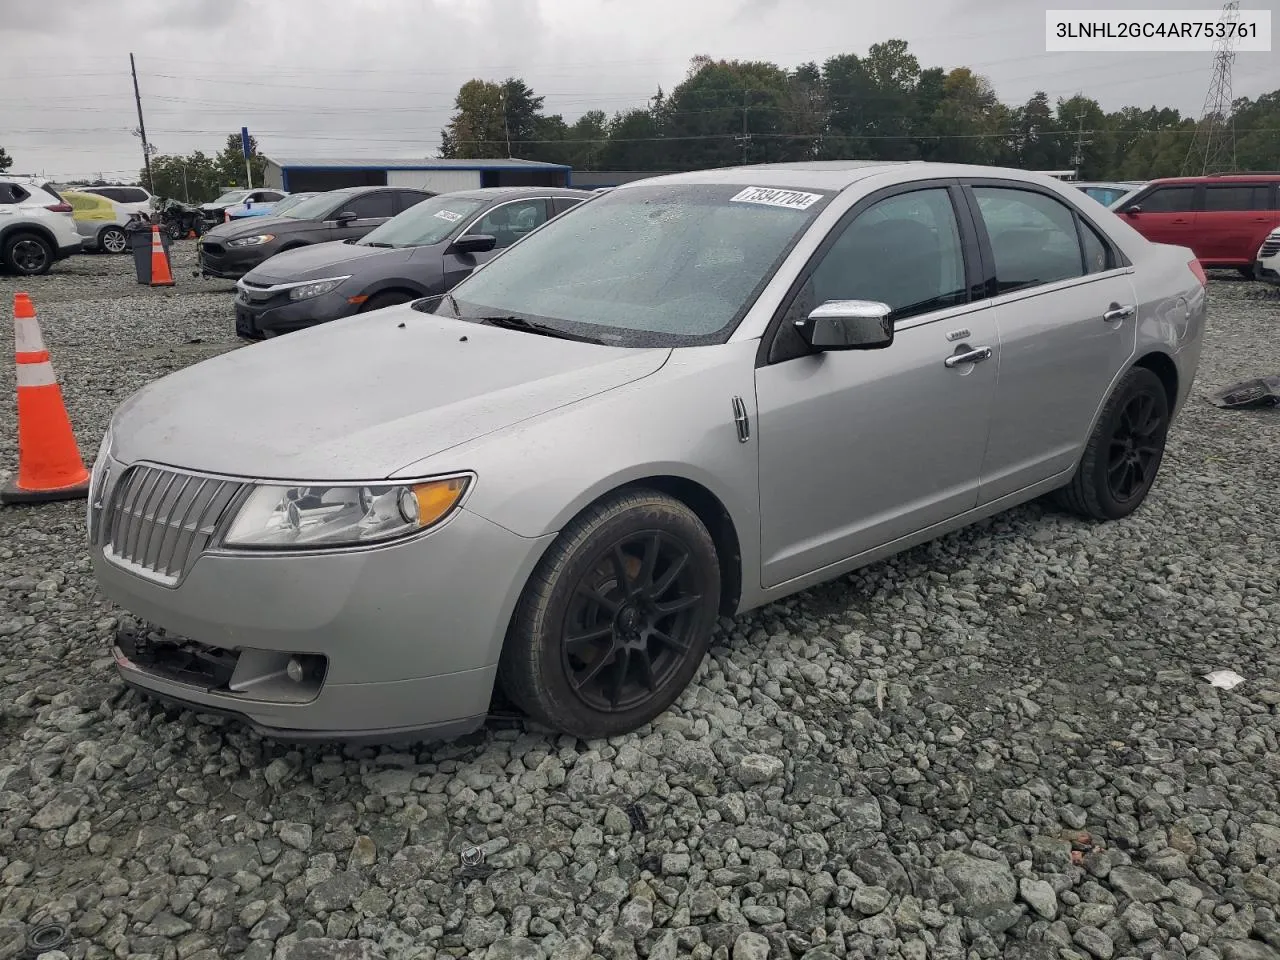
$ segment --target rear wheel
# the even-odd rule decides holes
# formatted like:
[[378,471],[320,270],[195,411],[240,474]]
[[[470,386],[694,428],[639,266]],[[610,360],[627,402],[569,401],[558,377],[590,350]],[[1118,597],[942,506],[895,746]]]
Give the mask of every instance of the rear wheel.
[[627,733],[656,718],[675,701],[694,676],[708,648],[718,612],[721,577],[715,545],[700,519],[683,503],[653,491],[640,490],[618,494],[585,511],[562,531],[534,572],[517,607],[499,664],[503,691],[530,716],[552,728],[589,740]]
[[372,296],[361,308],[361,312],[368,312],[399,304],[410,302],[418,297],[407,292],[395,291],[387,291]]
[[12,235],[5,243],[2,253],[4,262],[12,273],[22,276],[37,276],[47,274],[54,261],[54,251],[52,245],[40,235],[27,232],[20,232]]
[[1096,520],[1117,520],[1129,515],[1142,504],[1154,483],[1163,456],[1169,423],[1170,411],[1164,385],[1152,371],[1136,366],[1126,374],[1106,403],[1094,431],[1087,444],[1076,474],[1070,484],[1058,492],[1058,503],[1079,515]]
[[124,231],[117,227],[112,226],[104,229],[99,236],[99,247],[102,252],[113,254],[123,254],[129,245]]
[[170,221],[164,228],[167,234],[171,240],[178,240],[183,238],[184,234],[182,226],[179,221]]

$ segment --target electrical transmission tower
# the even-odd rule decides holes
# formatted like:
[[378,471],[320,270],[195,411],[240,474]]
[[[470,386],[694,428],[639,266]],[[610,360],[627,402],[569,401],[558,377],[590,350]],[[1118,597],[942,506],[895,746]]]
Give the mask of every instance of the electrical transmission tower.
[[[1183,165],[1182,174],[1205,174],[1233,170],[1236,165],[1236,153],[1234,123],[1232,112],[1232,70],[1235,57],[1233,32],[1226,30],[1226,35],[1215,40],[1214,68],[1200,117]],[[1220,22],[1234,24],[1239,18],[1239,0],[1232,0],[1224,5]]]

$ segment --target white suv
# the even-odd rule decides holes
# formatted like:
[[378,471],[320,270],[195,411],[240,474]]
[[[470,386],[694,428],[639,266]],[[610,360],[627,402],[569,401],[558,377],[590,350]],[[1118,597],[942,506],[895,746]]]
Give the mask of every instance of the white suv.
[[35,276],[47,273],[54,262],[82,251],[82,240],[73,217],[73,209],[46,179],[0,176],[0,267],[21,276]]
[[1280,227],[1270,233],[1257,252],[1254,272],[1257,279],[1280,287]]
[[76,188],[81,192],[91,193],[103,196],[115,202],[128,214],[137,212],[149,216],[156,208],[155,198],[149,191],[139,186],[107,185],[109,186],[89,186]]

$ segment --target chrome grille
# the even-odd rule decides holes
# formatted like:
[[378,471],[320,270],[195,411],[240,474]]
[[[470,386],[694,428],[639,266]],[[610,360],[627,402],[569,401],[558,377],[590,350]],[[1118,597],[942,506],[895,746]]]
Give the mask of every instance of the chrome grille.
[[138,465],[128,469],[121,477],[101,518],[98,535],[108,559],[142,576],[171,585],[176,583],[209,543],[219,521],[244,485],[236,481],[184,473],[151,466]]
[[1280,251],[1280,237],[1269,237],[1264,243],[1261,248],[1258,255],[1259,258],[1266,258],[1274,255]]

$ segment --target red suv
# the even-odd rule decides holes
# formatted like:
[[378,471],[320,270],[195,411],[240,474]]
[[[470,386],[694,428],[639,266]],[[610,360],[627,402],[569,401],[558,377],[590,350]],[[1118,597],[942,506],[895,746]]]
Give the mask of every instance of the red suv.
[[1114,209],[1132,226],[1150,241],[1190,247],[1204,267],[1233,267],[1252,279],[1257,251],[1271,230],[1280,227],[1280,173],[1268,174],[1230,174],[1154,180]]

